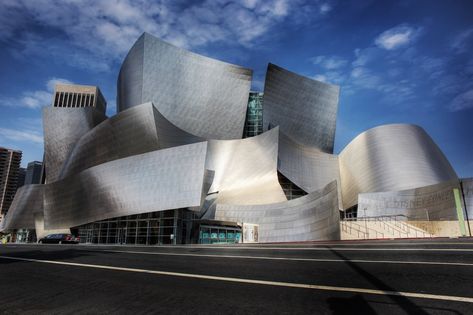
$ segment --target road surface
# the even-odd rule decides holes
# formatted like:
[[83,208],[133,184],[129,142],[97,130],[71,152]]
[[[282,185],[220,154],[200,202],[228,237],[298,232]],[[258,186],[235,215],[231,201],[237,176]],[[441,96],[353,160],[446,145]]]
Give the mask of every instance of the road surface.
[[144,313],[189,314],[473,314],[473,240],[434,240],[338,242],[280,245],[200,246],[155,247],[80,245],[22,245],[18,244],[0,245],[0,313],[9,314],[96,314],[140,314]]

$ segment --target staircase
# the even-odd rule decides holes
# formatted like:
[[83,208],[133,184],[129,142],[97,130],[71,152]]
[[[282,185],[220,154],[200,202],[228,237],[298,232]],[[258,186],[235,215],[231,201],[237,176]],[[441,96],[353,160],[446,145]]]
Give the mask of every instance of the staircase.
[[341,229],[341,240],[360,239],[383,239],[406,238],[426,238],[433,237],[433,235],[420,228],[408,223],[409,221],[407,217],[400,215],[395,215],[391,216],[368,217],[358,218],[346,218],[340,221]]

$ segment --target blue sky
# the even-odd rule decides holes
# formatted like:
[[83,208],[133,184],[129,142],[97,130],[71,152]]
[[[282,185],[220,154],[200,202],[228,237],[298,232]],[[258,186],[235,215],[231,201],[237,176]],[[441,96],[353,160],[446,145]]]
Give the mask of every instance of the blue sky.
[[1,0],[0,6],[0,145],[23,150],[23,165],[30,161],[42,159],[42,143],[41,108],[50,104],[52,90],[56,82],[99,85],[108,102],[108,115],[115,114],[116,81],[119,67],[126,53],[142,32],[146,31],[174,44],[208,56],[254,69],[253,89],[262,91],[267,63],[271,62],[308,77],[340,85],[341,89],[335,148],[336,154],[360,132],[375,126],[388,123],[412,123],[420,125],[430,134],[446,155],[459,175],[466,178],[473,175],[473,1],[416,0],[378,1],[365,0],[341,1],[265,0],[215,1],[75,0]]

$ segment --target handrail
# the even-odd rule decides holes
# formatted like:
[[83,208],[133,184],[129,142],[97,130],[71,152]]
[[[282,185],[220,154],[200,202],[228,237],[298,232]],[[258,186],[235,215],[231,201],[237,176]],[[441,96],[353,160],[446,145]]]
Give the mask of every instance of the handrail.
[[355,222],[365,221],[370,222],[377,222],[381,227],[394,236],[398,235],[399,238],[408,237],[413,233],[418,238],[420,234],[423,237],[432,237],[432,235],[426,231],[416,226],[407,223],[406,221],[410,221],[408,216],[401,214],[395,215],[385,215],[374,217],[346,217],[341,220],[342,224],[345,224],[345,231],[348,232],[348,226],[346,223],[350,222],[350,235],[351,233],[352,224],[357,224],[360,228],[365,229],[367,233],[360,231],[362,233],[369,236],[370,229],[374,233],[377,238],[380,233],[384,239],[384,234],[374,229],[368,228],[367,226],[363,227]]

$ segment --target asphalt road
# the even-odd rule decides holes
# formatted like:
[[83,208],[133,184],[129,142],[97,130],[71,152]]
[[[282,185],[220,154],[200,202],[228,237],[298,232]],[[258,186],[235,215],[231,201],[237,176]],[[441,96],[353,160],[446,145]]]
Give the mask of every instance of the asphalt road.
[[9,314],[146,314],[314,314],[473,314],[473,239],[455,240],[354,242],[259,246],[201,246],[155,247],[61,245],[0,245],[0,313]]

